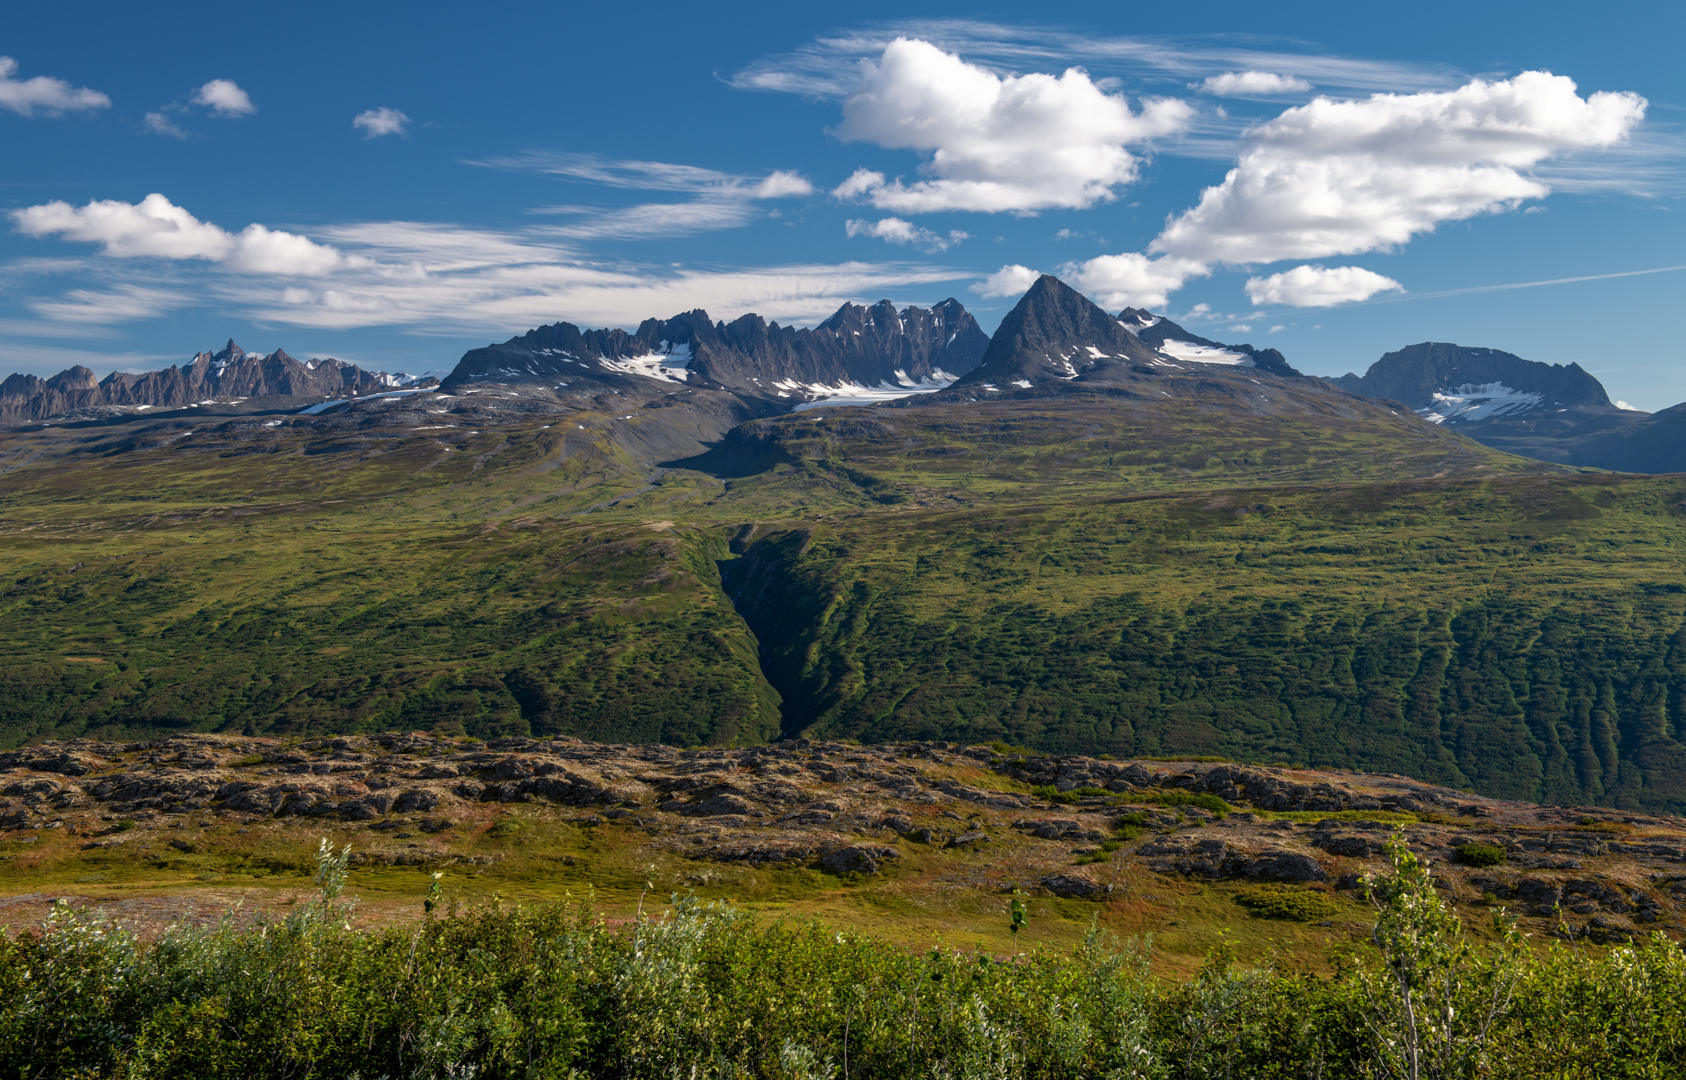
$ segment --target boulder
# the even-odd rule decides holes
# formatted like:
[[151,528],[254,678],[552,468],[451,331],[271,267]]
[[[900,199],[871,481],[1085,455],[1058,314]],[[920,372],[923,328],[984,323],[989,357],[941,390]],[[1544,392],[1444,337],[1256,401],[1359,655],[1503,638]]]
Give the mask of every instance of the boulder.
[[1041,878],[1040,886],[1056,896],[1075,898],[1093,898],[1106,895],[1109,889],[1083,874],[1063,873]]
[[875,874],[880,868],[879,858],[883,857],[884,849],[859,846],[851,846],[831,852],[821,857],[820,865],[823,869],[836,873],[854,872],[864,874]]
[[408,790],[399,795],[395,804],[396,812],[403,813],[423,812],[431,810],[439,804],[441,797],[439,793],[430,789],[418,788]]

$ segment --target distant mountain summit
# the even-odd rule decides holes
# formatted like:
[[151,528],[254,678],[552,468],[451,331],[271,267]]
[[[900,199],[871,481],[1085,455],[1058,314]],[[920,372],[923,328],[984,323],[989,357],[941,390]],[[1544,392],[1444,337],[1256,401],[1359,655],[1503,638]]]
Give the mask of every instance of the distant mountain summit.
[[142,374],[116,372],[99,381],[87,367],[75,366],[48,379],[16,373],[0,383],[0,422],[25,422],[79,414],[167,409],[274,399],[276,406],[375,393],[401,386],[421,388],[437,385],[437,379],[370,371],[334,358],[300,362],[279,349],[266,355],[248,353],[230,339],[221,351],[197,353],[188,363]]
[[781,326],[749,313],[729,323],[712,321],[703,310],[643,322],[633,334],[619,329],[582,329],[566,321],[544,326],[504,342],[467,352],[443,385],[447,391],[477,383],[538,387],[563,397],[629,392],[644,393],[654,388],[650,380],[692,390],[717,391],[794,403],[871,387],[936,390],[976,367],[990,341],[969,312],[951,298],[929,309],[911,306],[899,310],[887,299],[869,307],[848,303],[813,329]]
[[1608,437],[1646,420],[1646,414],[1614,405],[1599,381],[1575,363],[1564,365],[1535,362],[1495,349],[1426,341],[1384,355],[1361,376],[1350,373],[1330,382],[1361,396],[1400,402],[1430,422],[1450,428],[1487,445],[1521,455],[1566,464],[1649,472],[1686,466],[1682,454],[1657,458],[1654,438],[1630,445]]
[[1172,321],[1139,308],[1126,308],[1117,315],[1119,323],[1156,351],[1181,361],[1250,367],[1284,376],[1298,376],[1302,374],[1287,363],[1282,353],[1275,349],[1257,349],[1250,344],[1228,345],[1193,334]]
[[1346,390],[1366,396],[1400,401],[1432,422],[1462,425],[1530,412],[1575,408],[1605,410],[1616,408],[1597,379],[1574,363],[1564,366],[1531,361],[1494,349],[1425,341],[1385,355],[1360,376],[1350,373],[1332,381]]

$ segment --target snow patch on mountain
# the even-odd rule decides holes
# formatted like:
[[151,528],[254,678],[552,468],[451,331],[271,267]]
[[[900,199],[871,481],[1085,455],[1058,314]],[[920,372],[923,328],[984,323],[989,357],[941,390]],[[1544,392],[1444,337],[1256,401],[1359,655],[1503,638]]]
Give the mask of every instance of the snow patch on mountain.
[[336,406],[355,401],[366,401],[395,398],[417,394],[426,394],[436,392],[431,388],[415,389],[399,390],[353,398],[342,398],[325,401],[297,410],[297,415],[316,415]]
[[1543,394],[1514,390],[1499,381],[1481,384],[1466,384],[1433,393],[1430,405],[1415,411],[1430,423],[1469,422],[1489,419],[1534,408],[1543,402]]
[[602,366],[611,370],[676,383],[684,383],[689,376],[688,367],[693,358],[691,343],[670,343],[664,340],[660,344],[657,351],[638,356],[611,359],[606,357],[600,360]]
[[1181,361],[1234,366],[1256,366],[1250,354],[1173,339],[1167,339],[1157,346],[1158,350]]
[[784,389],[816,395],[816,399],[797,404],[792,411],[800,411],[821,407],[876,404],[916,395],[933,393],[952,385],[959,377],[936,368],[930,378],[915,381],[907,380],[892,384],[882,382],[872,387],[849,383],[833,385],[815,384],[799,384],[793,381],[780,381],[773,384]]

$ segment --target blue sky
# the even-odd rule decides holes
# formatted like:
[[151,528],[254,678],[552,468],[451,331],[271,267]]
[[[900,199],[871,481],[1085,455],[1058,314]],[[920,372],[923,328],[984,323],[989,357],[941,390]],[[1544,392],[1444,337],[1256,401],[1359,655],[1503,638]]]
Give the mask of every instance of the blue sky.
[[1425,339],[1491,346],[1547,362],[1578,361],[1632,406],[1654,410],[1686,399],[1678,323],[1686,270],[1638,273],[1686,264],[1686,83],[1677,54],[1686,24],[1680,4],[1417,4],[1381,15],[1370,5],[852,5],[847,11],[799,5],[172,4],[167,14],[132,5],[64,3],[9,13],[0,63],[0,372],[156,368],[233,337],[248,348],[342,358],[390,370],[448,369],[464,350],[551,321],[624,324],[702,306],[718,319],[753,311],[787,322],[815,322],[845,300],[964,301],[991,330],[1032,270],[1060,273],[1112,308],[1140,302],[1214,339],[1276,346],[1308,373],[1360,372],[1383,352]]

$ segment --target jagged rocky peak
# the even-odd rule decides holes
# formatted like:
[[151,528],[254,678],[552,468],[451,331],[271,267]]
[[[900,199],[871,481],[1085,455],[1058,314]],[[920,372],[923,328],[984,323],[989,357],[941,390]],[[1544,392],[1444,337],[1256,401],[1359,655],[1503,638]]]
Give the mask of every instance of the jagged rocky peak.
[[1251,367],[1278,375],[1296,377],[1302,375],[1275,349],[1258,349],[1250,344],[1231,345],[1218,342],[1192,333],[1168,319],[1139,308],[1127,307],[1117,315],[1119,323],[1153,349],[1179,361]]
[[1466,425],[1504,418],[1514,420],[1526,414],[1573,410],[1618,411],[1597,379],[1576,364],[1560,365],[1530,361],[1500,350],[1426,341],[1385,355],[1360,376],[1350,373],[1333,381],[1342,388],[1364,396],[1399,401],[1434,423]]
[[1161,358],[1108,313],[1054,276],[1042,275],[1000,323],[979,366],[959,381],[961,386],[1025,389],[1046,382],[1077,380],[1111,364],[1163,364]]
[[787,327],[750,313],[729,322],[714,322],[700,309],[665,319],[646,319],[633,334],[614,328],[583,330],[569,322],[546,325],[503,343],[468,352],[445,382],[447,389],[478,382],[537,386],[565,396],[650,392],[654,381],[695,390],[721,390],[794,404],[851,388],[936,389],[976,366],[989,340],[959,301],[949,299],[929,309],[912,306],[899,309],[888,299],[872,305],[846,304],[814,328]]
[[85,366],[77,365],[63,371],[47,380],[44,385],[49,390],[61,393],[71,393],[98,389],[99,382],[94,372]]
[[[13,375],[0,384],[0,423],[33,421],[62,416],[198,406],[208,402],[229,403],[260,399],[307,404],[328,398],[363,395],[393,386],[393,377],[333,359],[303,364],[279,349],[264,356],[247,352],[230,339],[221,350],[199,352],[182,365],[145,373],[114,372],[100,381],[88,367],[75,366],[45,381],[33,376]],[[436,385],[436,379],[403,383],[414,388]]]

